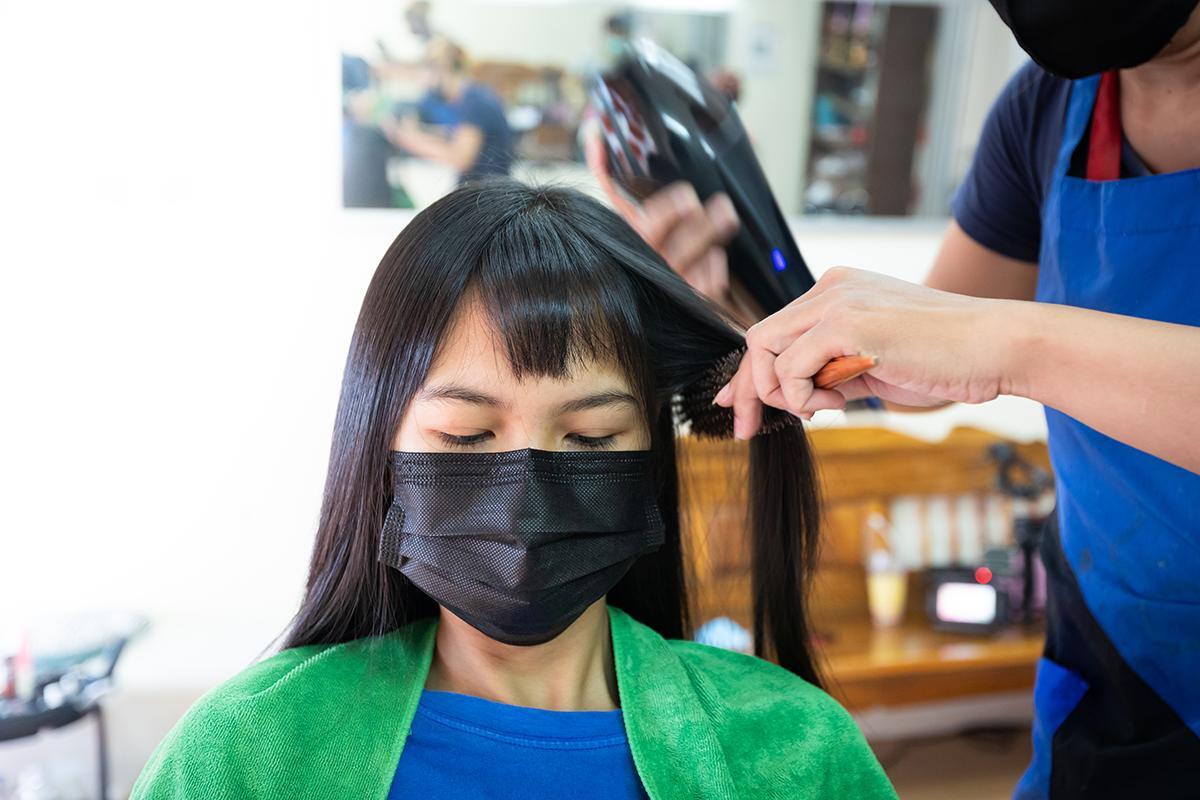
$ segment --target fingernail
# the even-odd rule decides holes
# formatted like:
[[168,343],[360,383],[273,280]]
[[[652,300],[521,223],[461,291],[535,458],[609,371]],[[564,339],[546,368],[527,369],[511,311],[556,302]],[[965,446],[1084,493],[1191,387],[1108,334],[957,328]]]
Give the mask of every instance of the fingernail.
[[728,383],[722,387],[714,397],[713,402],[714,404],[723,405],[728,401],[731,391],[731,387]]

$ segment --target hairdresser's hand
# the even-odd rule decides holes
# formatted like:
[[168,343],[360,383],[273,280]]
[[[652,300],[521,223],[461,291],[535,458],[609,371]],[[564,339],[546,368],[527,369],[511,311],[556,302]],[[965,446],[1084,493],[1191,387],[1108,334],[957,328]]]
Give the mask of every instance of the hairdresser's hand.
[[[1007,391],[1010,357],[1002,301],[971,297],[939,291],[875,273],[841,267],[827,271],[809,292],[749,329],[747,336],[748,351],[732,381],[716,396],[719,405],[735,408],[735,437],[744,439],[759,429],[763,403],[809,419],[816,410],[843,408],[847,400],[871,395],[906,405],[936,405],[946,401],[983,402]],[[830,391],[815,388],[811,377],[832,358],[845,355],[874,355],[879,362],[870,372]]]
[[404,149],[410,149],[414,139],[420,137],[422,133],[420,125],[415,115],[411,114],[406,114],[400,117],[388,119],[381,127],[386,137],[397,147]]
[[727,195],[718,192],[703,205],[691,184],[680,181],[660,189],[639,205],[630,201],[616,185],[609,173],[603,143],[597,130],[593,126],[585,133],[585,152],[589,168],[617,211],[660,256],[696,290],[718,303],[725,302],[729,288],[729,277],[724,246],[737,231],[739,224],[737,214]]

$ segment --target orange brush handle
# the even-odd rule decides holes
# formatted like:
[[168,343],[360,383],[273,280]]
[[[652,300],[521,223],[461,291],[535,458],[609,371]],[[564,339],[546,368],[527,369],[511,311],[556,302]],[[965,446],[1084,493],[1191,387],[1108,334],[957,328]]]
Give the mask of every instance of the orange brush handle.
[[817,388],[826,389],[832,389],[865,373],[877,365],[877,358],[869,356],[843,356],[832,359],[814,375],[814,384]]

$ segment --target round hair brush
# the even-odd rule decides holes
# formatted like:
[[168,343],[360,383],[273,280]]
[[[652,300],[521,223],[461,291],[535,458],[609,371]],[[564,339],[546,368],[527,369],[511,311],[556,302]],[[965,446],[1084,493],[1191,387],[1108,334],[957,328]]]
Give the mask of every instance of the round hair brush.
[[[677,419],[688,421],[692,434],[708,438],[720,439],[733,437],[734,409],[716,405],[713,400],[718,391],[733,378],[747,347],[742,346],[719,359],[698,379],[674,397],[674,408]],[[869,356],[842,356],[829,361],[813,378],[815,387],[823,389],[831,389],[865,373],[877,364],[877,359]],[[786,427],[800,424],[800,418],[787,411],[764,405],[762,423],[757,435],[773,433]]]

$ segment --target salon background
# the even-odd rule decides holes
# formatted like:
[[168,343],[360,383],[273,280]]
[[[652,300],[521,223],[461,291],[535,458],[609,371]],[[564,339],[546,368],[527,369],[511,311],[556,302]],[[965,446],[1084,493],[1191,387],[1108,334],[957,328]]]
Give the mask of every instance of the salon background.
[[[0,528],[0,627],[5,654],[19,653],[26,630],[54,631],[65,648],[120,630],[140,630],[124,651],[104,700],[111,796],[122,798],[156,742],[200,694],[241,669],[277,634],[299,600],[319,503],[345,348],[365,286],[383,251],[412,211],[343,208],[343,58],[349,52],[382,59],[379,38],[403,61],[403,4],[299,2],[168,4],[138,0],[0,4],[0,270],[0,335],[6,379],[0,428],[4,520]],[[953,1],[934,4],[940,17],[924,45],[931,64],[968,55],[953,81],[931,80],[919,127],[934,145],[912,151],[910,169],[923,180],[900,216],[863,214],[862,194],[886,6],[771,0],[636,2],[435,1],[430,19],[480,60],[574,73],[604,54],[610,16],[629,12],[634,30],[654,32],[706,70],[725,69],[740,79],[740,109],[806,258],[816,273],[838,263],[863,264],[916,281],[931,262],[945,219],[945,201],[967,163],[988,103],[1021,60],[1001,23]],[[904,797],[930,797],[933,783],[956,796],[1002,796],[1026,762],[1028,740],[989,734],[950,738],[965,728],[1026,724],[1028,692],[901,710],[869,709],[858,717]],[[0,745],[0,797],[97,797],[94,717]],[[1022,441],[1045,437],[1039,409],[1030,402],[1005,400],[888,424],[934,439],[959,424],[974,424]],[[569,135],[555,157],[519,142],[513,171],[591,188]],[[392,167],[410,178],[414,202],[447,180],[436,164]],[[527,108],[546,110],[545,95],[513,96],[500,90],[514,128],[529,133]],[[817,425],[846,424],[833,414],[816,418]]]

